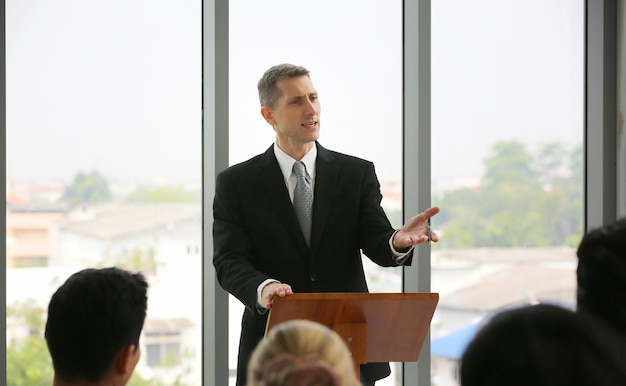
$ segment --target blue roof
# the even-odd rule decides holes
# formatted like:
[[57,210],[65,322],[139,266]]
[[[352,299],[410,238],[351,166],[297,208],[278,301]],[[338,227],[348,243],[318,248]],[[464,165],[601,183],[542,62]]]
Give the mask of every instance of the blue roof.
[[[528,306],[528,302],[521,302],[492,312],[489,316],[485,317],[482,321],[465,326],[458,329],[449,334],[431,341],[431,354],[456,360],[460,360],[465,350],[476,334],[479,328],[483,326],[490,318],[499,313],[508,310]],[[543,304],[550,304],[572,310],[575,310],[575,305],[563,302],[547,301],[542,301]]]
[[449,334],[436,339],[432,340],[431,345],[431,355],[435,355],[449,358],[459,360],[463,354],[467,346],[474,337],[479,327],[479,323],[475,323],[456,330]]

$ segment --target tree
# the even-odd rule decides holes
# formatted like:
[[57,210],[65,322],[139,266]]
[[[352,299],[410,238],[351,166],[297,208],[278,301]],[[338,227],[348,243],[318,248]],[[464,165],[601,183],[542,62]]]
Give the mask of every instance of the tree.
[[111,194],[109,190],[108,183],[100,173],[96,171],[88,173],[79,172],[75,177],[73,183],[66,187],[63,196],[61,200],[74,205],[86,203],[93,203],[107,201],[111,199]]
[[538,173],[533,166],[533,157],[527,151],[523,144],[517,141],[503,141],[495,144],[492,148],[491,155],[484,160],[486,171],[482,181],[482,186],[487,189],[491,189],[506,184],[517,186],[537,187],[539,183]]
[[9,384],[17,386],[48,386],[52,384],[53,374],[52,366],[45,341],[43,337],[44,324],[43,320],[44,310],[30,298],[7,307],[7,323],[26,328],[27,336],[21,339],[17,338],[11,340],[7,350],[7,379]]
[[582,228],[582,145],[570,150],[561,143],[549,143],[540,147],[536,155],[529,153],[522,144],[515,141],[506,141],[495,144],[485,162],[486,171],[480,185],[472,189],[464,188],[446,192],[434,198],[434,203],[443,209],[437,217],[438,226],[445,235],[442,239],[442,245],[451,248],[542,246],[576,246],[580,239]]
[[183,188],[175,187],[163,187],[147,188],[143,187],[134,191],[127,199],[128,202],[139,203],[153,203],[176,202],[199,202],[201,198],[201,195],[199,191],[190,191]]
[[563,175],[566,171],[567,166],[565,162],[568,152],[564,144],[556,142],[552,142],[543,145],[539,150],[535,162],[537,170],[540,175],[540,179],[544,187],[551,189]]

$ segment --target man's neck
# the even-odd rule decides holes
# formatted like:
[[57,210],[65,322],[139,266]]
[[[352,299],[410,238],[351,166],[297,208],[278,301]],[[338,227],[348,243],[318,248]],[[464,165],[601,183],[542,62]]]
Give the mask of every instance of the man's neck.
[[294,146],[287,146],[279,141],[275,142],[279,148],[288,155],[297,161],[301,160],[312,148],[315,144],[315,142],[311,142]]

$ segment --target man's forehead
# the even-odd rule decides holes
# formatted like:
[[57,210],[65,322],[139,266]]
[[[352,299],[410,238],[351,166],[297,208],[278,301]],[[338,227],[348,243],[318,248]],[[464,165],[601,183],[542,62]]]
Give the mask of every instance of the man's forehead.
[[283,78],[277,81],[277,86],[281,91],[283,96],[289,96],[308,95],[313,94],[317,92],[314,87],[310,79],[306,74],[302,76],[296,77]]

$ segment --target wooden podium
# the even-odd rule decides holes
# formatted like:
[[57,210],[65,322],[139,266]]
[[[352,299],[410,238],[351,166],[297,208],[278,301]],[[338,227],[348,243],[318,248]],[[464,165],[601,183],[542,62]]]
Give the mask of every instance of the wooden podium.
[[268,318],[266,334],[275,326],[288,320],[303,319],[314,321],[331,328],[343,339],[351,353],[358,375],[359,365],[369,362],[404,362],[417,361],[426,336],[439,298],[438,293],[310,293],[306,294],[297,294],[275,299]]

